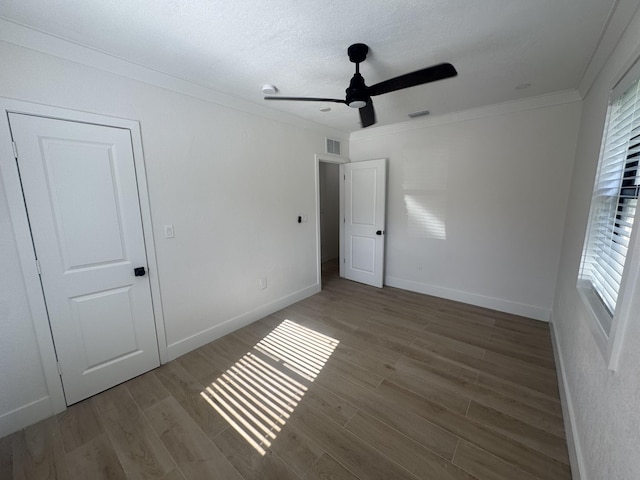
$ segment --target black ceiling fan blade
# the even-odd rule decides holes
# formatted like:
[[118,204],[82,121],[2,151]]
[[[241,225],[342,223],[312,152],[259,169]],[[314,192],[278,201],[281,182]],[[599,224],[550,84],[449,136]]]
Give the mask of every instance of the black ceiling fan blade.
[[367,92],[370,96],[375,96],[399,90],[456,76],[457,72],[454,66],[449,63],[443,63],[420,70],[393,78],[387,80],[368,87]]
[[370,126],[376,123],[376,118],[375,111],[373,105],[373,103],[370,98],[367,103],[364,107],[360,108],[359,111],[361,122],[363,128]]
[[298,101],[306,101],[323,102],[346,103],[346,101],[342,99],[323,98],[309,97],[293,97],[271,96],[265,96],[263,100],[275,100]]

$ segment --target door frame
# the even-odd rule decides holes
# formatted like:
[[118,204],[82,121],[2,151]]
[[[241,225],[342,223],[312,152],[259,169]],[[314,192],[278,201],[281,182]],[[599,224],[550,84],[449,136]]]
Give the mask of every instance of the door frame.
[[[315,187],[316,230],[317,282],[319,289],[322,289],[321,272],[321,234],[320,211],[320,162],[327,163],[338,164],[340,167],[339,175],[344,176],[344,169],[343,165],[350,162],[348,158],[327,154],[315,154],[314,163]],[[343,218],[344,212],[344,182],[340,180],[339,185],[340,188],[339,193],[339,215]],[[339,223],[339,260],[344,258],[343,244],[344,228],[343,222]],[[344,276],[344,263],[339,261],[340,274],[340,278]]]
[[145,245],[157,339],[161,363],[166,363],[168,359],[167,347],[152,221],[141,135],[140,126],[138,121],[66,109],[0,97],[0,111],[3,115],[0,125],[0,170],[6,195],[26,291],[49,397],[51,413],[58,413],[66,409],[61,377],[58,371],[54,344],[46,308],[45,299],[36,265],[36,261],[25,204],[20,181],[18,167],[14,157],[8,113],[17,113],[126,129],[130,130],[138,189],[138,194]]

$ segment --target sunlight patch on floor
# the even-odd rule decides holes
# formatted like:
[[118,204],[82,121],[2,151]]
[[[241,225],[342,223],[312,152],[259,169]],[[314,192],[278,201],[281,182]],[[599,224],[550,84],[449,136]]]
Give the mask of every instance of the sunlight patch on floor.
[[[246,354],[202,392],[201,395],[259,454],[264,455],[306,392],[308,387],[270,364],[252,351]],[[252,348],[312,383],[339,343],[339,341],[286,319]]]

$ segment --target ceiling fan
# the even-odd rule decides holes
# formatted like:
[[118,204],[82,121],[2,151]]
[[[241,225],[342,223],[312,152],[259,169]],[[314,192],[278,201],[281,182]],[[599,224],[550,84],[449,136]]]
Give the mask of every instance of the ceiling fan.
[[350,61],[356,64],[356,70],[346,91],[346,99],[341,99],[306,97],[295,97],[265,96],[264,100],[309,101],[343,103],[352,108],[358,108],[360,116],[362,127],[367,127],[376,123],[376,117],[371,97],[456,76],[458,71],[449,63],[443,63],[389,79],[371,86],[367,86],[364,79],[359,72],[359,64],[365,60],[369,49],[367,45],[360,43],[355,43],[348,48],[348,54]]

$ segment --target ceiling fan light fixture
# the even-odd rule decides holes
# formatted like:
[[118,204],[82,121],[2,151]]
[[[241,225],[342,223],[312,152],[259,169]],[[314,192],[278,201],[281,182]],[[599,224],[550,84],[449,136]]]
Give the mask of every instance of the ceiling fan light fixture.
[[358,108],[358,109],[363,107],[366,106],[367,102],[364,100],[353,99],[347,103],[348,106],[352,108]]
[[276,94],[278,90],[276,86],[271,84],[266,84],[261,87],[261,89],[263,94],[267,95],[271,95]]

